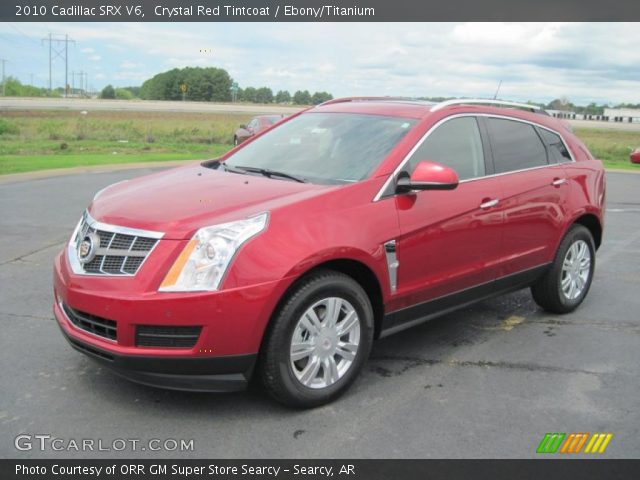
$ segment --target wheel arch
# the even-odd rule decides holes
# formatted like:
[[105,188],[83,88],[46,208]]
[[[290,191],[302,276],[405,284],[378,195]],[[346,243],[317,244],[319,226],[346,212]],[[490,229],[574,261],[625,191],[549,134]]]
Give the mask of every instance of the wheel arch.
[[329,270],[339,272],[348,276],[358,283],[364,290],[368,297],[371,303],[374,315],[374,338],[378,338],[381,328],[384,315],[384,299],[380,282],[374,271],[365,263],[359,260],[344,257],[346,258],[335,258],[318,263],[302,271],[299,271],[295,278],[285,290],[271,312],[269,319],[264,329],[260,343],[260,349],[261,351],[268,336],[273,323],[273,319],[294,290],[306,277],[315,272],[323,270]]
[[584,213],[575,219],[572,225],[577,224],[581,225],[585,227],[590,231],[592,236],[594,240],[596,250],[601,246],[602,240],[603,229],[600,221],[597,216],[591,213]]

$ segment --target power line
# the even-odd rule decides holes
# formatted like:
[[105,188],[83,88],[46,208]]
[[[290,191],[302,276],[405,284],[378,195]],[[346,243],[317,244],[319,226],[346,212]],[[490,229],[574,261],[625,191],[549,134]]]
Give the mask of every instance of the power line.
[[36,39],[26,34],[15,25],[9,22],[9,26],[28,41],[37,44],[39,44]]
[[48,41],[49,45],[49,91],[52,92],[52,63],[56,58],[64,59],[65,65],[65,83],[64,87],[65,95],[68,90],[68,44],[71,43],[75,44],[75,41],[69,38],[68,35],[56,35],[49,33],[48,37],[42,39],[43,43]]

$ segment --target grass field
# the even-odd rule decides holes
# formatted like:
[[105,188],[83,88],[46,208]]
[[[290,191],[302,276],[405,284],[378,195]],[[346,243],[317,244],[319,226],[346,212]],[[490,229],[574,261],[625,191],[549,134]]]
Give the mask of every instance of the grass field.
[[633,149],[640,147],[640,132],[636,131],[601,130],[595,129],[576,129],[575,133],[585,144],[594,156],[602,160],[606,168],[622,169],[640,171],[640,164],[631,164],[629,156]]
[[209,158],[217,156],[231,148],[234,130],[242,123],[248,122],[250,116],[229,114],[131,112],[100,111],[84,114],[72,111],[5,111],[0,118],[0,174],[78,166],[171,160]]
[[[167,112],[96,111],[85,114],[75,111],[6,111],[0,115],[0,174],[80,166],[210,158],[217,156],[231,148],[233,134],[238,125],[249,121],[250,116],[235,114],[177,113]],[[640,170],[640,165],[633,165],[628,161],[631,148],[640,147],[640,132],[590,129],[579,129],[575,132],[585,143],[594,155],[604,161],[606,167]]]

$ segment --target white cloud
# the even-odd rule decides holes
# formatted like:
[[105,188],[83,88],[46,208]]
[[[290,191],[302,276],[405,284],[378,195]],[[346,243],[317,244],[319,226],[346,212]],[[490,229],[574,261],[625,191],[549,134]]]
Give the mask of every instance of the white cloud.
[[[142,81],[168,68],[190,66],[213,66],[225,68],[242,87],[268,85],[274,90],[325,90],[337,95],[477,96],[493,96],[499,80],[503,81],[500,95],[511,99],[549,101],[561,95],[582,103],[593,101],[637,102],[640,89],[640,47],[640,30],[637,23],[457,23],[266,23],[254,24],[232,23],[122,23],[117,24],[35,23],[24,25],[36,39],[51,31],[69,33],[86,59],[98,60],[110,74],[102,82],[124,85]],[[47,53],[34,41],[31,51],[11,67],[28,72],[39,72]],[[16,32],[0,23],[0,33],[11,40]],[[72,68],[84,68],[73,63]]]
[[128,61],[130,60],[124,60],[120,65],[121,68],[128,69],[133,69],[144,66],[145,65],[138,64],[134,62]]

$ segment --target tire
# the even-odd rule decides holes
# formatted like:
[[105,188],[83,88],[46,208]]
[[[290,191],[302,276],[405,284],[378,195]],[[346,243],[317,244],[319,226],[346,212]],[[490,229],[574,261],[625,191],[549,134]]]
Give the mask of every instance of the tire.
[[[288,406],[300,408],[311,408],[331,402],[345,392],[355,379],[366,361],[372,345],[374,329],[373,311],[369,298],[361,286],[348,275],[329,270],[320,270],[301,279],[286,298],[272,320],[261,350],[259,365],[260,375],[266,391],[277,401]],[[295,343],[298,347],[292,354],[292,347]]]
[[237,146],[239,143],[237,136],[234,136],[234,146]]
[[[533,298],[538,305],[547,311],[560,314],[568,313],[574,310],[582,303],[590,288],[595,268],[595,249],[593,237],[588,229],[582,225],[574,224],[569,230],[561,242],[551,268],[531,288]],[[583,259],[588,257],[588,267]]]

